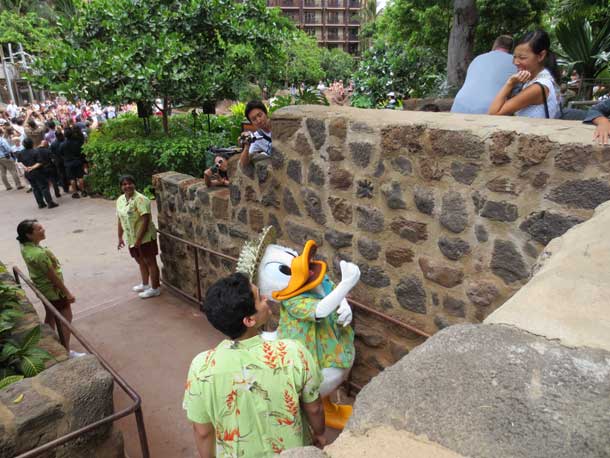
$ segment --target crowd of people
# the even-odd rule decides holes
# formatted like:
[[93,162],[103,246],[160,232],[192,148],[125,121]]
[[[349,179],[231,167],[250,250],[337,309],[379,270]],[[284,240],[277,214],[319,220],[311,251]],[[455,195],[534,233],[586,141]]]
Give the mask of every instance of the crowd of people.
[[15,188],[19,190],[25,187],[22,178],[28,186],[28,192],[33,192],[38,208],[53,208],[58,205],[51,196],[50,187],[56,198],[61,197],[61,188],[66,193],[71,193],[73,199],[88,196],[83,178],[87,171],[88,163],[81,149],[90,132],[100,124],[116,117],[118,113],[113,105],[103,106],[98,102],[90,103],[71,103],[61,99],[55,99],[41,102],[35,100],[27,106],[19,107],[11,100],[4,111],[0,111],[0,172],[4,186],[8,190],[14,189],[8,179],[8,174],[11,175]]

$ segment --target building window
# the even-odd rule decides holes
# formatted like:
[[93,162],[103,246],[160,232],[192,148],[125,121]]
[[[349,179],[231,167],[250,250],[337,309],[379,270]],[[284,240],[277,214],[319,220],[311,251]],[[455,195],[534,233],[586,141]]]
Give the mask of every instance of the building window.
[[327,6],[330,7],[339,7],[340,5],[340,1],[338,0],[327,0]]
[[313,12],[305,12],[304,17],[304,22],[307,24],[313,24],[317,23],[316,18],[316,14]]
[[352,8],[360,8],[360,1],[358,0],[349,0],[349,7]]
[[328,15],[328,23],[331,24],[339,24],[339,13],[337,12],[329,12]]
[[282,0],[282,6],[290,7],[294,6],[294,0]]
[[351,12],[353,13],[350,13],[349,22],[351,24],[358,24],[360,23],[359,18],[359,14],[355,12]]
[[316,35],[316,29],[313,27],[305,27],[304,30],[308,35],[315,37]]
[[358,43],[349,43],[348,46],[348,52],[351,54],[358,54]]
[[305,0],[304,2],[304,6],[307,7],[316,7],[316,0]]
[[339,33],[338,28],[334,27],[330,27],[332,28],[328,28],[327,32],[328,34],[328,39],[331,40],[338,40],[339,38]]
[[356,28],[350,28],[349,31],[349,40],[358,40],[358,29]]

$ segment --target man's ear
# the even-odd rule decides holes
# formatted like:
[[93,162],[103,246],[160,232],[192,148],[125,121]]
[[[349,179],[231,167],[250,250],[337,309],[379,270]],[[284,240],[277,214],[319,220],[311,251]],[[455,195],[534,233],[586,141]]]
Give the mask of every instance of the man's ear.
[[249,316],[247,316],[243,318],[243,323],[247,328],[251,328],[256,326],[257,322],[255,316],[253,315]]

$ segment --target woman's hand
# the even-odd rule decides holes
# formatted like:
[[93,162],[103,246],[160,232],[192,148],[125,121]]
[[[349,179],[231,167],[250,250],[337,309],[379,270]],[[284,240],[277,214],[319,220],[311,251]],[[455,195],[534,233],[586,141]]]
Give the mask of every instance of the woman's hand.
[[507,79],[507,84],[511,85],[512,86],[516,86],[514,85],[525,83],[531,79],[531,73],[526,70],[522,70],[510,76],[508,80]]
[[74,303],[75,302],[75,298],[70,292],[67,296],[67,299],[70,304]]
[[593,137],[593,141],[597,140],[598,144],[603,145],[608,145],[610,137],[610,120],[604,117],[599,117],[593,121],[597,126],[594,133]]
[[125,247],[125,244],[123,239],[121,238],[119,238],[117,246],[117,250],[119,250]]
[[142,242],[142,240],[138,238],[135,242],[134,245],[135,248],[139,248],[141,246]]

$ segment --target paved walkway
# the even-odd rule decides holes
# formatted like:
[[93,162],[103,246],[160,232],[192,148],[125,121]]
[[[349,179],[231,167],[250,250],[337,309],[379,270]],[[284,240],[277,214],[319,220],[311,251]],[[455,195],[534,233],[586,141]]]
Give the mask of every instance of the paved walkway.
[[[191,359],[199,352],[213,346],[222,338],[193,306],[165,291],[159,298],[140,300],[130,287],[140,282],[137,266],[125,251],[116,252],[116,220],[113,201],[87,198],[78,200],[65,196],[57,200],[61,206],[54,209],[38,209],[32,195],[21,191],[6,191],[2,189],[0,193],[0,258],[9,267],[16,265],[27,273],[16,239],[16,225],[23,219],[36,218],[46,227],[47,243],[63,264],[65,280],[77,300],[73,307],[75,315],[74,324],[111,364],[141,394],[150,448],[153,457],[166,458],[196,457],[196,453],[189,424],[186,420],[181,407],[184,382]],[[127,454],[133,458],[140,456],[135,422],[132,416],[119,422],[125,438]],[[120,390],[115,389],[115,409],[126,406],[128,400]],[[43,309],[37,304],[39,312]]]

